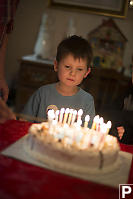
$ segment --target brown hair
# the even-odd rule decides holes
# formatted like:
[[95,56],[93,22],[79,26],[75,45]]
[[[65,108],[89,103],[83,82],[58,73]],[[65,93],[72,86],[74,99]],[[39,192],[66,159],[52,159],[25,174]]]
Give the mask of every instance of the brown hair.
[[87,67],[90,67],[91,62],[92,58],[93,55],[91,46],[88,41],[80,36],[74,35],[69,37],[68,37],[61,41],[58,46],[57,48],[57,52],[56,57],[57,62],[60,62],[62,58],[63,59],[66,56],[70,54],[71,54],[75,57],[73,58],[79,58],[86,59],[87,63]]

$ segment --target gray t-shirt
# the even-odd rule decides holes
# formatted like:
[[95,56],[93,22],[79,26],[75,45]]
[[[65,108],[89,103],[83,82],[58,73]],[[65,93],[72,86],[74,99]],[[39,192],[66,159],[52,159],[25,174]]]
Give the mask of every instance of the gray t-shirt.
[[90,115],[90,119],[89,126],[90,127],[92,123],[92,121],[95,115],[95,110],[93,97],[87,92],[80,88],[78,92],[74,95],[70,96],[62,96],[56,89],[56,83],[52,84],[45,85],[39,88],[30,98],[28,102],[24,108],[23,113],[29,115],[37,117],[39,117],[47,119],[47,110],[53,108],[55,109],[68,108],[74,109],[78,111],[79,109],[83,109],[82,121],[84,122],[84,119],[87,114]]

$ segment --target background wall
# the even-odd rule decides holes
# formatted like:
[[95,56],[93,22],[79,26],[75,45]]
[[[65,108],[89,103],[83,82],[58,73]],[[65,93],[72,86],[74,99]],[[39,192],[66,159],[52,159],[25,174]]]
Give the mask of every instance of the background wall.
[[[26,55],[33,54],[33,50],[35,45],[39,29],[41,21],[42,15],[46,12],[52,17],[53,21],[53,27],[54,31],[52,39],[51,39],[53,47],[53,53],[55,53],[57,44],[64,36],[67,29],[68,22],[71,17],[73,17],[76,23],[76,34],[80,35],[86,38],[88,33],[102,23],[102,19],[107,19],[108,17],[78,12],[71,12],[63,10],[58,9],[54,9],[48,8],[48,0],[37,0],[39,1],[33,0],[22,0],[19,4],[16,15],[15,20],[14,29],[13,33],[9,37],[9,41],[7,50],[6,61],[6,72],[7,82],[11,88],[16,82],[17,75],[20,65],[19,61],[22,56]],[[129,8],[126,19],[113,18],[114,20],[128,40],[126,47],[124,58],[124,66],[127,67],[131,62],[131,57],[133,53],[133,39],[132,35],[133,31],[133,22],[132,24],[133,16],[133,9]]]

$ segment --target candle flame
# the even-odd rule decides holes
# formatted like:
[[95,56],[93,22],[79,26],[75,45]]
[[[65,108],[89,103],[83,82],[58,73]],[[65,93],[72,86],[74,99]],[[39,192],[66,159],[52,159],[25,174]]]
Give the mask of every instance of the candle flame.
[[65,113],[69,113],[70,109],[68,108],[66,108]]
[[103,123],[101,125],[100,131],[105,134],[107,130],[107,124]]
[[90,118],[89,114],[88,116],[87,114],[85,117],[85,122],[89,122]]
[[63,113],[65,112],[65,109],[63,108],[61,108],[60,112]]
[[55,116],[53,108],[52,110],[51,108],[48,112],[48,118],[50,119],[54,119]]
[[111,128],[112,124],[111,121],[108,121],[107,124],[107,128]]
[[81,109],[78,110],[78,114],[80,117],[83,113],[83,110]]
[[99,119],[99,115],[96,115],[94,118],[94,122],[97,123],[98,123]]

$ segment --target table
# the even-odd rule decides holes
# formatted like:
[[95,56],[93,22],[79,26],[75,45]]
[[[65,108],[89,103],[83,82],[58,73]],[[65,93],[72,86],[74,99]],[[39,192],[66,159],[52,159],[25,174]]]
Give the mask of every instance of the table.
[[[26,163],[10,158],[0,155],[0,199],[30,199],[28,198],[37,199],[75,199],[73,198],[80,199],[119,199],[119,189],[90,182],[58,173]],[[29,122],[10,120],[0,125],[0,150],[2,150],[26,134],[28,129],[32,123]],[[133,153],[133,146],[121,144],[121,150]],[[133,183],[133,161],[132,164],[128,181],[129,184]]]

